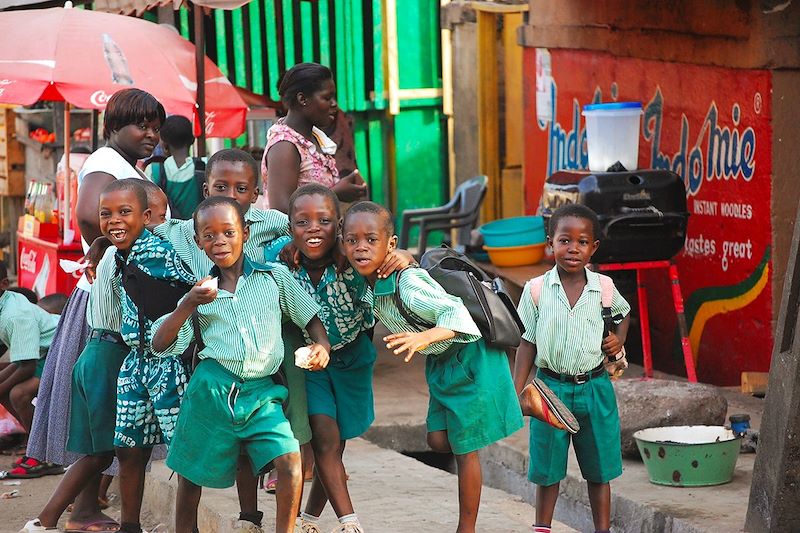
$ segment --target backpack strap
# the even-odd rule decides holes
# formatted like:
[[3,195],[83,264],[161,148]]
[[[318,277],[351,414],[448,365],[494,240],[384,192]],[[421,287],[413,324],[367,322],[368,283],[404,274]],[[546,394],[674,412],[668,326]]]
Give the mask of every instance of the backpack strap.
[[539,302],[544,281],[544,274],[534,278],[530,282],[530,288],[531,296],[534,304],[538,309]]
[[393,294],[393,298],[395,305],[402,316],[407,323],[418,331],[424,331],[435,326],[435,324],[431,324],[417,316],[413,312],[407,308],[400,295],[400,278],[404,270],[402,270],[396,274],[396,283],[395,290]]
[[620,316],[622,315],[612,316],[611,308],[613,303],[613,299],[615,286],[612,278],[606,275],[598,273],[600,285],[601,285],[601,303],[602,309],[601,313],[604,321],[604,339],[612,331],[614,330],[616,321],[624,317]]

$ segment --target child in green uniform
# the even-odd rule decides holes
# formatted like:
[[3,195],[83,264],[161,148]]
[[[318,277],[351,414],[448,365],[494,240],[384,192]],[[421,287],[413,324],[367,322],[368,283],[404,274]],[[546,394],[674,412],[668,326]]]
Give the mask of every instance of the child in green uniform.
[[[575,415],[581,429],[571,437],[581,471],[588,484],[588,491],[596,533],[608,532],[610,528],[610,480],[621,475],[620,425],[615,394],[604,366],[604,359],[614,360],[621,352],[628,329],[630,306],[618,292],[614,290],[611,312],[619,324],[614,332],[603,338],[604,322],[602,317],[601,286],[598,275],[586,268],[599,244],[599,223],[596,215],[590,208],[577,204],[569,204],[557,210],[550,219],[548,243],[553,249],[556,266],[544,275],[537,306],[528,281],[523,291],[518,310],[525,326],[523,340],[516,354],[514,381],[518,393],[523,388],[535,363],[538,368],[537,375]],[[549,533],[561,479],[565,478],[570,434],[531,417],[529,479],[536,484],[536,523],[533,529],[538,533]]]
[[[308,184],[296,190],[289,199],[289,216],[294,246],[300,254],[300,263],[292,274],[321,307],[320,316],[332,344],[331,363],[320,372],[306,372],[305,382],[317,475],[314,480],[303,517],[303,533],[320,533],[317,523],[327,501],[331,502],[342,526],[335,531],[357,533],[362,531],[348,492],[345,470],[342,460],[346,440],[354,438],[366,431],[374,419],[372,380],[376,353],[368,331],[375,323],[369,303],[364,300],[367,288],[365,279],[351,267],[339,273],[334,264],[334,251],[339,245],[337,231],[340,219],[339,201],[335,193],[329,188],[319,184]],[[391,255],[381,271],[385,273],[407,266],[411,258]],[[289,238],[281,238],[265,250],[265,260],[275,262],[278,249],[289,242]],[[289,364],[294,364],[291,354],[297,346],[287,342],[286,358]]]
[[[202,349],[181,410],[174,440],[167,458],[167,465],[181,475],[176,506],[176,532],[191,532],[197,526],[197,510],[202,486],[224,488],[233,484],[240,447],[246,451],[255,474],[273,461],[281,479],[277,493],[277,532],[292,532],[300,501],[302,477],[298,442],[293,436],[281,406],[288,389],[272,380],[280,368],[284,353],[280,331],[283,317],[306,329],[314,344],[310,346],[310,367],[318,369],[327,365],[330,346],[324,327],[317,316],[320,308],[283,267],[254,263],[242,253],[249,234],[240,205],[228,198],[208,198],[197,208],[194,218],[198,244],[215,264],[210,276],[197,283],[172,313],[158,320],[153,327],[153,347],[160,352],[182,353],[195,338],[192,316],[196,311]],[[205,285],[213,276],[217,279],[218,289]]]
[[[108,406],[116,407],[117,379],[121,365],[130,351],[119,333],[122,319],[120,277],[115,260],[116,248],[110,246],[97,266],[87,308],[87,319],[91,332],[86,345],[73,368],[69,432],[67,449],[83,456],[69,468],[48,502],[37,518],[28,522],[21,531],[29,533],[54,529],[59,519],[70,503],[77,498],[97,496],[102,472],[110,466],[114,456],[114,433],[116,409]],[[86,530],[90,528],[102,531],[117,529],[119,523],[102,513],[84,516],[73,513],[66,523],[66,530]],[[161,220],[167,209],[166,196],[156,187],[154,191],[145,187],[152,219]],[[94,508],[80,505],[76,508]]]
[[[122,506],[120,531],[140,533],[139,518],[144,485],[144,471],[153,446],[163,442],[169,444],[187,377],[180,358],[160,359],[151,356],[149,330],[150,320],[136,302],[153,294],[129,294],[123,286],[121,298],[122,318],[120,329],[121,336],[130,349],[120,369],[117,384],[117,408],[114,435],[114,443],[116,454],[120,461],[120,483]],[[167,242],[155,236],[145,228],[151,217],[145,190],[139,181],[127,179],[114,181],[106,187],[100,197],[100,226],[103,233],[118,250],[114,258],[122,271],[137,268],[150,277],[160,280],[192,284],[197,280]]]
[[[8,348],[11,363],[0,371],[0,402],[22,425],[26,431],[30,433],[33,417],[33,407],[30,402],[36,392],[44,365],[47,352],[54,335],[60,317],[49,313],[26,298],[23,294],[7,290],[10,284],[5,264],[0,261],[0,343]],[[43,476],[51,466],[31,459],[36,463],[24,471],[34,474],[38,472]],[[22,475],[18,477],[40,477],[37,475]]]
[[[477,451],[517,431],[522,425],[522,416],[512,382],[508,359],[503,351],[489,347],[484,342],[475,323],[459,298],[449,295],[423,269],[411,268],[384,279],[378,279],[378,270],[386,255],[394,249],[397,241],[391,215],[384,207],[371,202],[361,202],[351,207],[344,220],[343,241],[348,260],[372,288],[374,314],[392,333],[383,339],[394,354],[404,356],[406,363],[418,352],[426,356],[426,378],[431,396],[427,418],[428,444],[434,451],[455,453],[458,470],[459,502],[459,533],[474,533],[480,499],[482,476]],[[437,325],[420,332],[406,321],[395,303],[394,296],[396,291],[408,310],[425,321]]]

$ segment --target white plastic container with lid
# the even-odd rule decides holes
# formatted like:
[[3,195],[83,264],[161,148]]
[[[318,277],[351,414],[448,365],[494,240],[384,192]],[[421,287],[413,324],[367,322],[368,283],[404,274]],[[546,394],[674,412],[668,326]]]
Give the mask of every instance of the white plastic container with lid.
[[605,172],[611,166],[618,161],[628,170],[638,170],[638,157],[640,122],[642,113],[641,102],[616,102],[585,105],[582,114],[586,120],[588,157],[589,163],[589,170],[595,172]]

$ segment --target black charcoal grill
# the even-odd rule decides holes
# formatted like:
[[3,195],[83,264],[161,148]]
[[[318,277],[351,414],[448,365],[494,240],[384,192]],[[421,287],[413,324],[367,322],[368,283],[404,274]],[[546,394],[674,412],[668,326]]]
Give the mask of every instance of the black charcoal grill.
[[566,171],[555,172],[546,180],[542,200],[542,213],[547,221],[554,210],[565,203],[578,203],[588,206],[598,214],[602,232],[600,246],[593,258],[593,262],[602,263],[664,260],[672,258],[684,247],[688,217],[685,189],[682,179],[674,172],[655,170],[640,170],[631,172],[609,172],[601,173]]

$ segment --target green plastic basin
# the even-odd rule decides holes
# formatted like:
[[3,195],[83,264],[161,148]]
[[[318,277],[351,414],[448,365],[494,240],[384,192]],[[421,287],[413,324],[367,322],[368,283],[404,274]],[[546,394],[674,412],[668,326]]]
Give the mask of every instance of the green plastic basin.
[[679,486],[706,486],[723,484],[731,481],[740,449],[740,438],[735,436],[731,430],[721,426],[675,426],[651,428],[638,431],[633,435],[648,472],[650,482],[660,485]]

